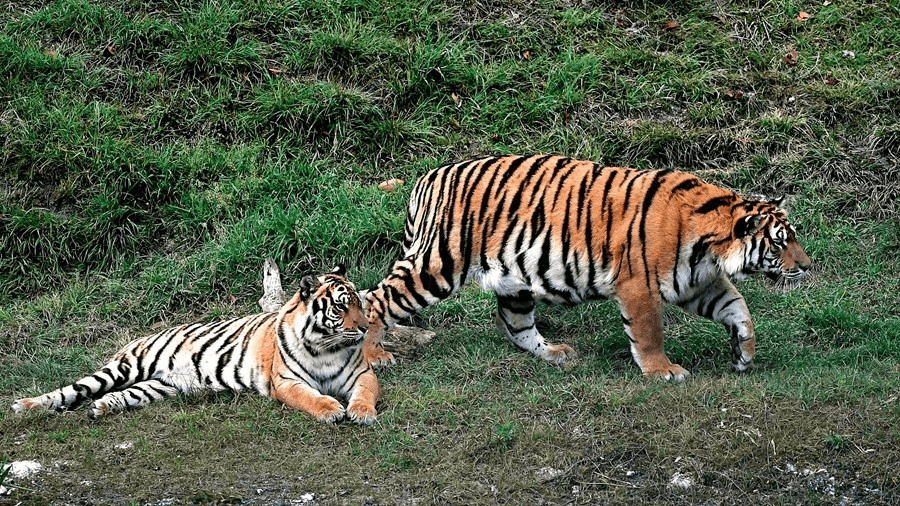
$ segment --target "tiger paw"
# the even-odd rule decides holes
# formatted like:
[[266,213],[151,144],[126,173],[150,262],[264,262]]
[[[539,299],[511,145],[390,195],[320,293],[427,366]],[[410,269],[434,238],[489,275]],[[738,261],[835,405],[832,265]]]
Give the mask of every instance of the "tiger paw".
[[331,424],[339,421],[343,419],[345,415],[345,410],[337,400],[328,396],[324,396],[318,403],[318,405],[310,413],[321,422]]
[[106,402],[101,400],[93,401],[88,408],[87,413],[88,418],[92,420],[96,420],[101,417],[107,414],[109,410],[108,406]]
[[655,376],[663,379],[667,381],[683,382],[691,373],[679,365],[675,364],[670,364],[656,369],[643,371],[644,376]]
[[393,353],[387,351],[380,347],[373,349],[370,353],[364,350],[363,354],[365,359],[371,366],[376,367],[387,365],[394,365],[396,362]]
[[38,405],[31,399],[26,398],[22,399],[18,399],[11,405],[11,409],[16,413],[20,413],[26,410],[32,409]]
[[352,422],[363,425],[368,425],[375,422],[377,413],[374,407],[358,402],[353,402],[348,407],[346,412],[347,416]]
[[540,354],[541,358],[554,365],[563,365],[572,360],[576,357],[576,353],[570,346],[563,344],[554,344],[548,346],[547,349]]

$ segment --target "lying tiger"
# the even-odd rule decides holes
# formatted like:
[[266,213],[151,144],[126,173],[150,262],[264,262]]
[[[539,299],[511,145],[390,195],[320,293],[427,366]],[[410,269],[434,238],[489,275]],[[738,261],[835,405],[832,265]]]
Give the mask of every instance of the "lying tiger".
[[[40,407],[61,412],[92,399],[87,415],[93,418],[146,404],[165,397],[202,391],[249,390],[282,402],[286,406],[307,412],[322,422],[333,423],[347,417],[358,424],[370,424],[376,420],[376,402],[380,389],[375,373],[363,359],[361,348],[366,322],[363,310],[354,285],[346,279],[344,266],[338,266],[329,274],[303,277],[295,295],[277,311],[207,324],[191,324],[163,331],[128,344],[101,370],[70,385],[34,398],[19,399],[11,406],[15,412]],[[347,410],[331,394],[348,399]]]
[[782,201],[764,202],[745,199],[688,173],[600,166],[596,163],[557,156],[501,156],[448,164],[424,174],[412,189],[405,226],[404,252],[386,277],[365,299],[369,324],[364,353],[372,364],[393,363],[393,357],[380,343],[382,335],[398,321],[450,296],[469,279],[496,293],[498,304],[496,323],[502,334],[518,347],[557,365],[574,355],[569,345],[547,343],[534,325],[535,302],[575,304],[594,299],[614,299],[618,303],[633,357],[644,374],[682,381],[689,371],[668,360],[663,350],[662,310],[670,304],[722,323],[730,334],[732,367],[739,372],[748,368],[755,354],[755,335],[747,304],[731,281],[759,271],[778,280],[782,286],[793,288],[806,276],[811,261],[799,243]]

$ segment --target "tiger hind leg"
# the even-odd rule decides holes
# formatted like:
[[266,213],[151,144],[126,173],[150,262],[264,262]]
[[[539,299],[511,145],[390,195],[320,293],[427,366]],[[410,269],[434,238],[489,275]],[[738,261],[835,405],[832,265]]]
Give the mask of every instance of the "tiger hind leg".
[[497,294],[498,312],[495,320],[497,327],[502,334],[518,348],[545,360],[551,364],[560,365],[575,357],[575,351],[568,345],[547,343],[536,327],[534,321],[534,313],[536,304],[530,292],[524,290],[513,296]]
[[96,419],[102,416],[119,412],[144,405],[163,398],[177,395],[180,391],[175,387],[168,385],[157,379],[152,379],[135,383],[123,390],[108,393],[93,402],[88,409],[88,418]]
[[27,410],[40,408],[60,412],[75,408],[83,403],[100,397],[106,393],[131,384],[135,380],[130,376],[133,369],[121,363],[110,363],[99,371],[83,378],[71,384],[36,397],[19,399],[14,402],[11,407],[17,413]]

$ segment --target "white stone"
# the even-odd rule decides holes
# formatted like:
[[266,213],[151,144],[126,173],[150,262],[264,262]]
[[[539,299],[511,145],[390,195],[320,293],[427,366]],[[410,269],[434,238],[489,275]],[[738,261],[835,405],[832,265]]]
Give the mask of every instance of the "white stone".
[[26,478],[38,473],[44,468],[40,463],[33,461],[18,461],[10,463],[5,467],[9,468],[8,476],[12,478],[19,479]]
[[555,468],[549,467],[545,467],[540,469],[536,472],[538,479],[542,481],[549,481],[554,479],[562,475],[564,471]]
[[673,475],[669,485],[676,487],[687,490],[694,484],[694,480],[688,475],[677,472]]

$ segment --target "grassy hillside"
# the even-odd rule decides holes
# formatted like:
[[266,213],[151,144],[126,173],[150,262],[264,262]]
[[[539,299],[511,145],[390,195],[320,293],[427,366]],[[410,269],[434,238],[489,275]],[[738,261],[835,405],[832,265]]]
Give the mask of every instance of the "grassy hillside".
[[[316,0],[168,2],[59,0],[14,2],[0,7],[0,412],[0,460],[39,460],[47,470],[10,499],[47,504],[83,499],[98,504],[217,503],[286,504],[309,493],[316,504],[622,503],[773,504],[887,504],[900,493],[900,305],[900,4],[893,2],[653,2]],[[480,154],[560,153],[610,164],[687,170],[748,195],[794,195],[791,214],[817,270],[813,281],[790,293],[771,292],[763,280],[740,281],[759,334],[758,370],[741,377],[730,372],[726,333],[715,324],[670,311],[668,354],[694,374],[684,385],[645,380],[631,361],[615,304],[538,308],[539,327],[548,338],[575,346],[581,361],[563,371],[514,350],[493,328],[494,298],[473,287],[422,313],[415,323],[438,332],[433,342],[397,366],[381,371],[380,422],[372,427],[322,426],[269,400],[231,394],[168,402],[92,424],[82,414],[14,416],[6,407],[14,398],[41,393],[89,372],[125,342],[163,326],[255,312],[264,257],[276,258],[290,290],[305,272],[328,270],[340,260],[360,287],[377,284],[396,254],[411,181],[431,167]],[[397,192],[383,192],[377,184],[393,177],[408,181]],[[676,475],[693,480],[686,490],[670,483]]]

